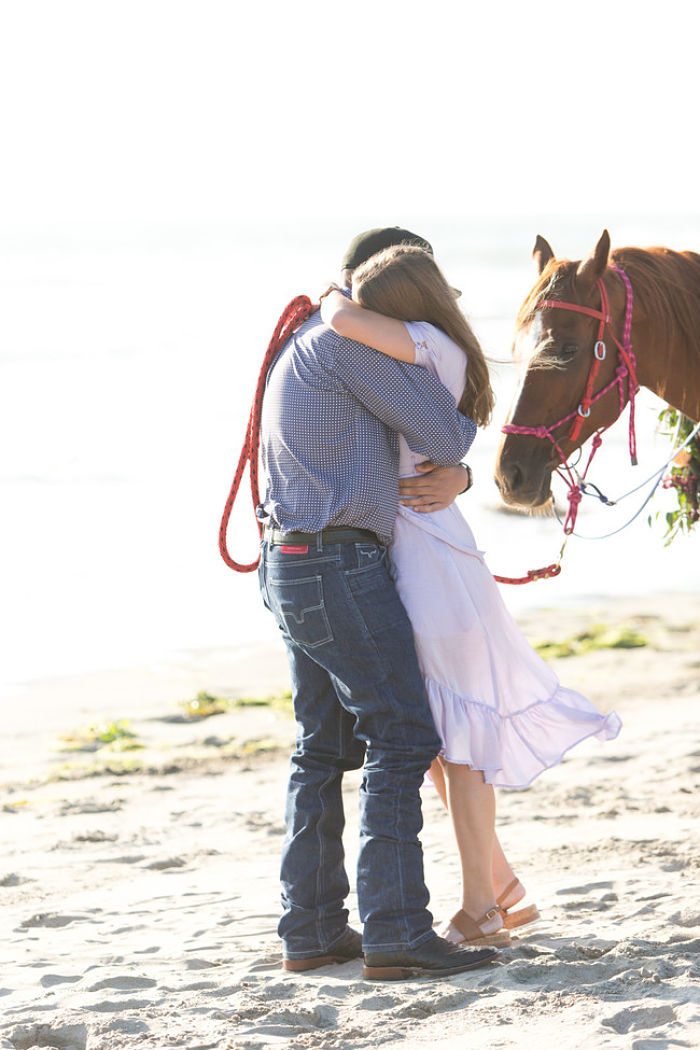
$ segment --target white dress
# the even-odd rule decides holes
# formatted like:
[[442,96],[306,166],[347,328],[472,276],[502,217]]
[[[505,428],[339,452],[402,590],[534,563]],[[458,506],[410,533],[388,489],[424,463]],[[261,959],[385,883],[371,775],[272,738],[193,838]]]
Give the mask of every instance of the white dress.
[[[412,623],[418,657],[425,681],[427,694],[446,760],[483,770],[486,782],[502,787],[524,788],[542,771],[558,763],[568,749],[591,735],[603,740],[616,737],[622,725],[616,712],[604,715],[583,695],[561,686],[555,673],[533,650],[507,610],[496,583],[459,508],[454,504],[444,510],[424,515],[400,506],[392,538],[391,559],[397,589]],[[416,345],[416,362],[438,377],[458,400],[464,387],[466,354],[435,326],[420,322],[405,325]],[[414,454],[400,438],[400,476],[416,475],[415,465],[425,457]]]

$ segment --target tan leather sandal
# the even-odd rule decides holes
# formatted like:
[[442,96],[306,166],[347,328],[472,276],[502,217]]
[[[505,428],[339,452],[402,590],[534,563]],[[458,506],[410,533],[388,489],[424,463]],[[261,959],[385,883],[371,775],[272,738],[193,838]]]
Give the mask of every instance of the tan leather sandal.
[[506,930],[512,930],[534,922],[540,918],[540,913],[538,909],[534,904],[526,906],[515,911],[510,908],[504,908],[502,903],[508,896],[518,883],[519,879],[514,879],[504,890],[497,899],[496,903],[497,909],[500,913],[503,921],[503,925]]
[[511,944],[510,934],[502,928],[490,934],[484,933],[481,924],[501,914],[501,909],[497,906],[487,911],[480,919],[476,921],[467,913],[462,908],[449,920],[463,937],[463,941],[459,942],[470,945],[486,945],[496,947],[505,947]]

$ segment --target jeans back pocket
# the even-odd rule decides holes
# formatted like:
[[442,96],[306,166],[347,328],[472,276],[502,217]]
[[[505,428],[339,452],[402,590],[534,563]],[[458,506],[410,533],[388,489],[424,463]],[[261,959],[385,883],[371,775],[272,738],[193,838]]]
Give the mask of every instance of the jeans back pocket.
[[327,643],[333,640],[333,634],[325,608],[322,578],[317,576],[293,580],[275,580],[268,577],[268,596],[272,609],[286,632],[293,641],[308,648],[313,648]]

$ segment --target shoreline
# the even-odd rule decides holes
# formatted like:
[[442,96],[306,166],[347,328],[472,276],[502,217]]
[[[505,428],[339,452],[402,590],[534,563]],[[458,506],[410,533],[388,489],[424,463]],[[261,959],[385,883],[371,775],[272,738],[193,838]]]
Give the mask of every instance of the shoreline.
[[[183,651],[167,660],[121,668],[36,679],[17,686],[3,698],[6,757],[0,764],[0,785],[16,781],[18,769],[41,769],[42,761],[37,750],[54,747],[60,735],[105,722],[138,722],[175,719],[184,704],[202,692],[231,701],[261,699],[290,689],[285,649],[280,639],[231,646],[216,646]],[[639,670],[622,689],[623,696],[636,689],[645,690],[645,678],[654,662],[654,625],[663,624],[673,629],[700,622],[700,595],[672,592],[641,598],[635,595],[523,610],[514,617],[532,645],[585,632],[593,624],[628,624],[648,632],[651,645],[639,651],[635,663]],[[614,652],[604,651],[590,655],[582,666],[579,657],[552,661],[563,684],[586,694],[605,713],[614,707],[614,690],[609,689],[601,669],[614,662]],[[263,713],[251,706],[244,713],[251,733],[262,732]]]
[[[74,698],[86,711],[96,710],[122,704],[128,715],[167,701],[174,695],[205,690],[232,697],[261,696],[287,687],[287,668],[284,646],[274,630],[268,638],[251,640],[239,645],[214,645],[181,649],[148,662],[141,661],[125,666],[115,666],[19,679],[5,684],[3,700],[11,716],[23,720],[22,709],[37,703],[43,716],[51,719],[57,705]],[[660,617],[672,623],[700,618],[700,593],[670,590],[651,594],[591,594],[514,609],[511,614],[531,642],[548,630],[561,634],[584,627],[587,622]]]

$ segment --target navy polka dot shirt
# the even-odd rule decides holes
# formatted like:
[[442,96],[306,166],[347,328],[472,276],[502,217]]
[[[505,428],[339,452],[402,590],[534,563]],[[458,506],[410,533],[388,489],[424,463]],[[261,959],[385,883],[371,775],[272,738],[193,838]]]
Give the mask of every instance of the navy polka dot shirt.
[[423,367],[399,362],[361,344],[337,335],[315,312],[281,350],[269,374],[263,406],[261,449],[266,494],[258,511],[261,521],[288,531],[317,532],[330,525],[371,529],[385,542],[390,540],[398,503],[398,433],[403,434],[410,448],[439,465],[456,464],[469,450],[477,431],[474,421],[459,414],[451,393]]

